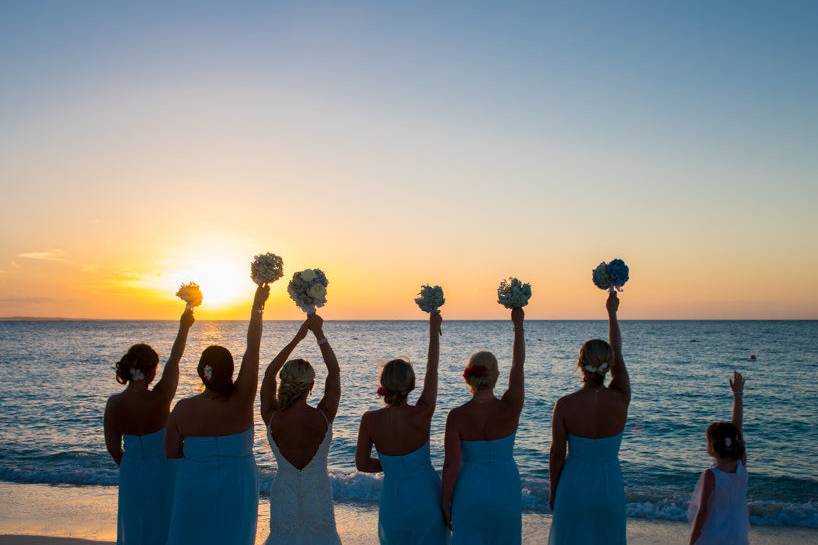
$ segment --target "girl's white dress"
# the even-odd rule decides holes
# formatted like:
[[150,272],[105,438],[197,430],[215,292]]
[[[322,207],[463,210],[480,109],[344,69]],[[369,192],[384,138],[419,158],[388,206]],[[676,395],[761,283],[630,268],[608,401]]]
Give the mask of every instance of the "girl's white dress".
[[[749,517],[747,506],[748,474],[745,465],[738,460],[735,473],[724,472],[715,467],[710,469],[715,479],[715,486],[708,510],[707,517],[700,536],[695,545],[748,545]],[[698,482],[688,513],[690,521],[694,521],[702,502],[704,472]]]
[[331,483],[328,474],[327,461],[332,434],[332,423],[327,420],[327,429],[324,437],[312,460],[301,471],[293,466],[282,454],[268,426],[268,440],[277,462],[277,472],[272,483],[270,493],[270,534],[265,545],[340,545],[341,541],[337,532],[334,514]]

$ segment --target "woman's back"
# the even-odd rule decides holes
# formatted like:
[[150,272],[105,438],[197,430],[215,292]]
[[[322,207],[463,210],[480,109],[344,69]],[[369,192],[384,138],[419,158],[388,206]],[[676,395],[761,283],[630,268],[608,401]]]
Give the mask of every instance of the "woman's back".
[[300,470],[307,466],[314,458],[329,432],[330,424],[328,418],[320,409],[314,408],[306,404],[296,404],[284,410],[273,414],[269,426],[271,445],[277,448],[290,465]]
[[427,407],[411,405],[388,406],[377,410],[368,412],[363,416],[370,437],[379,453],[390,456],[402,456],[415,452],[429,442],[432,411]]
[[521,406],[516,403],[509,403],[502,399],[491,398],[487,400],[478,400],[474,399],[453,410],[450,417],[456,420],[461,441],[492,441],[508,437],[515,432],[518,426]]
[[563,397],[557,402],[560,406],[560,414],[567,432],[575,436],[596,439],[614,436],[620,433],[624,430],[627,417],[628,405],[626,398],[620,391],[610,389],[603,386],[593,387],[589,386]]
[[174,409],[174,418],[175,424],[182,436],[223,436],[241,433],[253,425],[253,416],[252,405],[238,393],[234,393],[228,397],[218,394],[207,392],[202,393],[179,401]]
[[151,390],[132,391],[128,389],[118,394],[112,395],[109,399],[107,409],[109,418],[116,422],[117,429],[121,434],[138,435],[145,435],[154,433],[165,428],[168,418],[171,400],[162,392]]

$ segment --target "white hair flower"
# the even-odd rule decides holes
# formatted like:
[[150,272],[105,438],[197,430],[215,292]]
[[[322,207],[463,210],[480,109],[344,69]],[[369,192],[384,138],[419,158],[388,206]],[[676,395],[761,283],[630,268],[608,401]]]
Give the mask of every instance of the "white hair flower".
[[133,368],[131,369],[130,370],[130,375],[132,380],[135,381],[141,381],[145,379],[144,375],[141,370]]
[[597,367],[594,367],[589,364],[583,366],[583,369],[590,373],[596,373],[594,374],[604,375],[608,370],[610,366],[608,362],[604,362]]
[[213,367],[210,365],[206,365],[203,370],[203,374],[205,379],[209,381],[212,379],[213,373]]
[[724,442],[726,447],[731,447],[732,443],[732,439],[729,437],[725,437],[725,438]]

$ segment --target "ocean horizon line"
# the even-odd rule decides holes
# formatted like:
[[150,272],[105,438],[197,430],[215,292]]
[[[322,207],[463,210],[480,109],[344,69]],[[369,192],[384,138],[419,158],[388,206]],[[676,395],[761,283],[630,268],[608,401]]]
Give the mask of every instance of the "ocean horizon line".
[[[0,316],[0,322],[148,322],[177,322],[179,318],[108,318],[62,317],[18,316]],[[620,322],[817,322],[818,318],[734,318],[726,317],[724,318],[639,318],[619,319]],[[325,318],[325,322],[428,322],[423,318]],[[526,322],[607,322],[607,318],[527,318]],[[502,318],[447,318],[444,322],[505,322],[510,320]],[[196,318],[202,322],[248,322],[247,318]],[[285,319],[265,318],[264,322],[301,322],[301,319],[293,318]]]

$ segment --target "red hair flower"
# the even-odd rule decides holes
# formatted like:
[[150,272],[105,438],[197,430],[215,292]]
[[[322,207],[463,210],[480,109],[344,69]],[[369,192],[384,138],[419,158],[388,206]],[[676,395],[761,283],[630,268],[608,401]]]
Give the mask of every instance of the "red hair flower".
[[471,377],[476,377],[480,378],[485,377],[487,373],[487,368],[480,366],[471,366],[473,367],[468,367],[464,370],[463,375],[464,379],[468,380]]
[[385,397],[389,392],[389,390],[382,386],[380,386],[377,390],[377,395],[380,397]]

